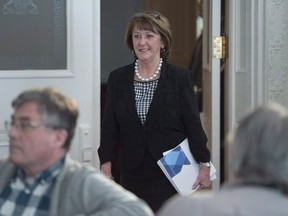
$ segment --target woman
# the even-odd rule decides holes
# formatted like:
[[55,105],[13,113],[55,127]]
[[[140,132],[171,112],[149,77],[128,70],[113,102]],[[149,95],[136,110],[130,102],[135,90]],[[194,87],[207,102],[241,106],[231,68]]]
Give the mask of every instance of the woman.
[[187,137],[191,151],[197,162],[203,162],[198,177],[193,187],[208,188],[210,184],[210,153],[206,146],[207,139],[201,125],[196,99],[193,90],[193,85],[190,72],[170,64],[166,61],[171,51],[171,45],[172,39],[170,25],[166,17],[157,12],[145,12],[136,14],[129,23],[126,34],[126,44],[135,56],[135,62],[111,72],[109,77],[106,100],[101,132],[101,142],[98,151],[101,164],[101,169],[105,175],[112,178],[112,162],[117,157],[119,162],[120,174],[120,184],[146,201],[155,212],[159,209],[163,202],[176,193],[176,191],[157,165],[157,161],[161,158],[163,152],[175,147]]

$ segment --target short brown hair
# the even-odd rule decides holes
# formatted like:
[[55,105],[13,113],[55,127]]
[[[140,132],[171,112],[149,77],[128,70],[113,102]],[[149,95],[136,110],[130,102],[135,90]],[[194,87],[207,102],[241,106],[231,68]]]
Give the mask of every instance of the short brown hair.
[[145,12],[137,13],[133,16],[131,20],[128,24],[125,37],[125,41],[127,46],[130,50],[134,51],[132,37],[132,33],[135,26],[139,27],[139,29],[143,29],[155,32],[160,34],[162,40],[165,47],[164,48],[161,52],[161,57],[165,59],[169,58],[170,54],[172,50],[172,33],[170,28],[170,24],[167,18],[158,12],[154,11],[148,11],[150,12]]

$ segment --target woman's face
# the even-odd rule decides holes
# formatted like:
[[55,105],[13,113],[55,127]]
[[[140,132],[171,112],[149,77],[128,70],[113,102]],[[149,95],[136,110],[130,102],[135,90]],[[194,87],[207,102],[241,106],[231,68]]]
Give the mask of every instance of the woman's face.
[[138,57],[139,61],[153,61],[157,60],[158,61],[160,57],[160,51],[161,47],[165,48],[160,35],[160,34],[154,32],[149,30],[141,29],[134,27],[133,31],[132,32],[132,38],[134,51],[136,56]]

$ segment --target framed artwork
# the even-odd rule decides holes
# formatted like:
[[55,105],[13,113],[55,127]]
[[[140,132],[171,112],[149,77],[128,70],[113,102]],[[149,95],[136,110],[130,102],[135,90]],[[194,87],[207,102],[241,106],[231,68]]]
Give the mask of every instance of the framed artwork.
[[66,0],[0,0],[0,25],[1,29],[0,34],[0,70],[58,70],[67,69],[67,31],[66,4]]

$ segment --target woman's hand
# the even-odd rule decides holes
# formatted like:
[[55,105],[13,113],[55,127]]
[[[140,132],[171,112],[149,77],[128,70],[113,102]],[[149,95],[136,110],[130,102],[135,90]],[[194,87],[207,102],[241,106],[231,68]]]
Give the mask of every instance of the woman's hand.
[[100,168],[104,175],[111,179],[115,179],[114,178],[112,175],[112,170],[111,172],[112,168],[112,164],[111,161],[109,161],[104,163],[103,163]]
[[201,166],[199,172],[198,176],[194,184],[193,185],[192,189],[194,190],[195,189],[198,187],[199,189],[203,189],[207,188],[211,185],[210,176],[210,167],[206,166]]

